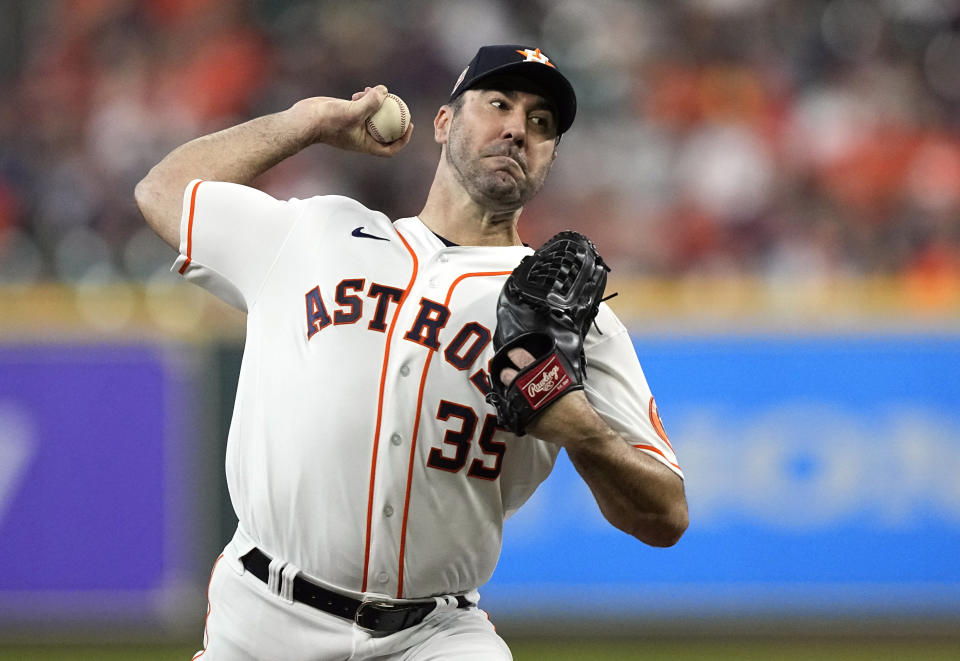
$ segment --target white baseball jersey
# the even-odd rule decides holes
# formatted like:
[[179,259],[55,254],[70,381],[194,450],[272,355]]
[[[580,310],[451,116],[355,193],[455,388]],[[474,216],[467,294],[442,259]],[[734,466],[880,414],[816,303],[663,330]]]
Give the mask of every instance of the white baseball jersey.
[[[500,552],[503,521],[530,497],[554,466],[559,446],[527,436],[517,437],[497,427],[494,409],[485,402],[498,295],[507,276],[530,248],[448,246],[415,217],[394,221],[346,197],[328,196],[280,201],[252,188],[226,183],[193,181],[185,191],[180,250],[174,269],[247,313],[247,337],[226,454],[227,482],[239,523],[241,546],[256,547],[299,568],[310,579],[349,592],[408,598],[468,593],[490,579]],[[626,330],[605,303],[585,344],[588,360],[587,397],[603,419],[635,446],[681,474],[675,455],[659,424],[653,400]]]

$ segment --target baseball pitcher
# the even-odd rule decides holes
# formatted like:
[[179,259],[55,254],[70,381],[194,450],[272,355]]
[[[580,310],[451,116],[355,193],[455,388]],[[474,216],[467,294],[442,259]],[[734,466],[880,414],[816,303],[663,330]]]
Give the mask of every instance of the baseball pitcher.
[[227,485],[240,525],[213,568],[201,658],[205,660],[511,659],[510,652],[479,605],[479,588],[491,577],[500,551],[503,522],[526,501],[549,473],[562,446],[611,524],[652,546],[674,545],[688,525],[682,474],[627,332],[603,299],[608,268],[590,240],[575,232],[562,232],[535,251],[521,242],[517,226],[524,205],[540,190],[576,113],[575,91],[554,60],[537,47],[498,45],[480,48],[433,119],[433,134],[441,153],[432,185],[419,215],[394,221],[352,199],[334,194],[280,201],[249,186],[256,177],[289,156],[315,144],[391,157],[409,143],[413,127],[389,145],[377,141],[366,127],[388,94],[384,86],[363,89],[350,99],[306,98],[289,108],[189,142],[164,157],[136,187],[136,200],[149,225],[179,253],[173,270],[247,313],[247,336],[226,454]]

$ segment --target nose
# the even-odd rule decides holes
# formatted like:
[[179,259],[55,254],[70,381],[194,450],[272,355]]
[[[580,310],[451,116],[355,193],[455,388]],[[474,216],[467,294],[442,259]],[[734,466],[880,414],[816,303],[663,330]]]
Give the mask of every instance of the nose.
[[522,147],[525,141],[526,123],[526,113],[521,109],[517,108],[505,114],[501,138],[515,143],[518,147]]

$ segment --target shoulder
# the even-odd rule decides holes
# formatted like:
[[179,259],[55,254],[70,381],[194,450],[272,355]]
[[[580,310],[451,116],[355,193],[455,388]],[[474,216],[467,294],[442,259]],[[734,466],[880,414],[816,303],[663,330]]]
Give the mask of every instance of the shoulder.
[[340,195],[320,195],[301,200],[293,199],[289,201],[303,205],[304,214],[324,217],[335,221],[340,220],[346,223],[360,222],[390,225],[391,221],[386,215],[381,212],[370,209],[354,199]]
[[296,207],[297,227],[295,231],[302,241],[322,241],[326,243],[330,237],[338,237],[343,235],[387,237],[394,234],[393,222],[384,213],[371,209],[354,199],[341,195],[319,195],[302,199],[292,198],[287,201]]
[[326,208],[332,210],[339,210],[360,213],[376,213],[368,208],[358,201],[343,195],[318,195],[304,199],[303,203],[312,208]]

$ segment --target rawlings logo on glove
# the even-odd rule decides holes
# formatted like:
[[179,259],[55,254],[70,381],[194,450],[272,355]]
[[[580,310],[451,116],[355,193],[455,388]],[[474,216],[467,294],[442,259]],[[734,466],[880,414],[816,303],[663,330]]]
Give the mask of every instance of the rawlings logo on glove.
[[549,396],[558,390],[562,392],[572,383],[566,372],[561,372],[561,367],[555,357],[551,357],[539,372],[531,373],[523,379],[519,379],[517,385],[518,389],[523,392],[528,403],[535,411],[554,398]]
[[[586,366],[583,344],[584,337],[600,309],[609,269],[590,240],[578,232],[566,231],[554,236],[531,255],[524,258],[508,278],[498,299],[497,326],[493,340],[496,352],[489,365],[492,389],[486,400],[497,408],[498,424],[521,436],[530,422],[564,394],[583,388]],[[515,348],[526,349],[535,360],[521,370],[507,355]],[[509,386],[503,383],[500,372],[508,367],[520,370]]]

